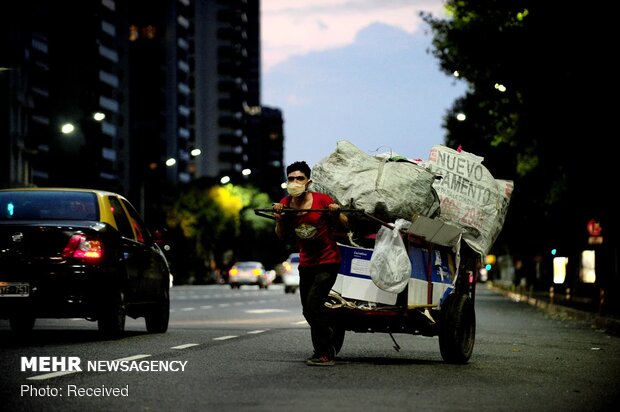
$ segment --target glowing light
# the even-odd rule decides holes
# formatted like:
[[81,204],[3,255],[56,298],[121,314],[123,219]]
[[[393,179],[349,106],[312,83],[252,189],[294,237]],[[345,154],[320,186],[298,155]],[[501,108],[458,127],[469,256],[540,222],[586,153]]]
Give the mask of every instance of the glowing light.
[[176,159],[172,158],[168,158],[170,159],[167,159],[165,163],[166,165],[166,166],[170,167],[176,164]]
[[458,113],[456,116],[456,118],[458,121],[462,121],[466,120],[466,115],[463,113]]
[[230,177],[228,176],[224,176],[220,179],[220,183],[223,184],[225,184],[230,182]]
[[201,150],[197,148],[191,150],[190,154],[195,157],[200,155],[201,154]]
[[581,264],[580,277],[582,282],[587,283],[596,283],[595,258],[595,250],[583,250],[581,256]]
[[560,284],[564,283],[566,276],[566,267],[568,263],[568,257],[555,257],[553,260],[553,282],[556,284]]
[[251,170],[246,168],[242,170],[242,174],[243,176],[247,176],[251,174]]
[[69,134],[74,132],[75,131],[75,127],[71,123],[67,123],[61,126],[61,132],[64,134]]
[[105,119],[105,114],[101,112],[97,112],[93,114],[93,119],[97,121],[101,121]]

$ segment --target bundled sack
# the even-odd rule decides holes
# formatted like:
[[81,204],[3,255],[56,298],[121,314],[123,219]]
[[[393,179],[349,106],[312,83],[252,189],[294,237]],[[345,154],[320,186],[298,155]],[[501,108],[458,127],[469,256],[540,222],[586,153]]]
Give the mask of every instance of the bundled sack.
[[464,151],[457,151],[442,145],[435,145],[431,150],[429,159],[425,164],[427,168],[437,175],[441,175],[442,179],[436,181],[434,187],[440,199],[441,205],[441,220],[454,224],[464,229],[463,240],[474,250],[483,255],[487,254],[498,236],[503,226],[513,188],[513,181],[495,179],[482,163],[483,158]]
[[384,220],[409,219],[415,214],[431,217],[437,213],[439,208],[439,199],[433,187],[435,176],[425,168],[407,161],[401,161],[401,157],[380,158],[366,154],[348,141],[343,140],[338,142],[336,151],[316,164],[312,170],[313,190],[329,194],[339,204],[366,212]]

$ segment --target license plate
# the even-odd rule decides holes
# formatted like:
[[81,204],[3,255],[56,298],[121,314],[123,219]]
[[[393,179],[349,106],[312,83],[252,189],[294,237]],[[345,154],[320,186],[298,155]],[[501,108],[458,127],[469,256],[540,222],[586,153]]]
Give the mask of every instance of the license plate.
[[18,282],[0,282],[0,297],[28,297],[30,292],[30,287],[28,283]]

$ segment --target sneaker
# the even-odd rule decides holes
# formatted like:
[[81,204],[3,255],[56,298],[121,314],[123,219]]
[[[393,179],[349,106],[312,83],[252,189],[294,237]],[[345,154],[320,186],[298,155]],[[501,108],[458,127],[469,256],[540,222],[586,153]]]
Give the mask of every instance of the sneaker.
[[307,362],[311,360],[315,361],[318,360],[319,356],[315,351],[310,357],[306,359],[306,363]]
[[335,365],[335,360],[331,357],[324,355],[317,358],[311,358],[306,361],[307,366],[331,366]]

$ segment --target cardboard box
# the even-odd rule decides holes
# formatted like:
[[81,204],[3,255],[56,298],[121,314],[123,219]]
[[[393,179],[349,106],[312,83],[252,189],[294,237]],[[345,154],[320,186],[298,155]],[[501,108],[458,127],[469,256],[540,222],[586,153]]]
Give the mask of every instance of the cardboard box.
[[370,260],[374,249],[360,248],[339,244],[342,256],[342,262],[336,282],[332,289],[340,294],[345,298],[392,305],[396,304],[397,294],[384,291],[378,288],[371,279],[370,272]]
[[464,230],[456,226],[436,219],[432,219],[421,215],[414,215],[410,226],[408,232],[417,236],[421,237],[430,243],[446,246],[455,246],[460,242]]
[[[408,251],[412,267],[412,273],[408,285],[408,298],[407,302],[409,306],[428,305],[428,304],[437,305],[441,303],[453,289],[454,264],[451,260],[451,256],[444,250],[434,249],[429,252],[429,249],[411,246]],[[429,269],[431,278],[431,295],[429,300]]]
[[[449,254],[443,250],[433,250],[429,253],[429,249],[412,246],[408,251],[412,267],[412,271],[407,288],[407,305],[412,306],[423,306],[428,304],[439,305],[452,290],[453,272],[454,265]],[[346,298],[390,305],[395,305],[398,294],[387,292],[378,288],[372,280],[370,273],[370,260],[374,249],[360,248],[339,244],[342,256],[342,261],[337,279],[332,289]],[[428,298],[429,284],[428,278],[429,262],[430,255],[431,281],[431,296],[430,303]]]

